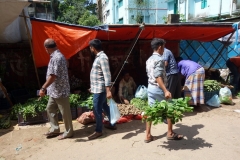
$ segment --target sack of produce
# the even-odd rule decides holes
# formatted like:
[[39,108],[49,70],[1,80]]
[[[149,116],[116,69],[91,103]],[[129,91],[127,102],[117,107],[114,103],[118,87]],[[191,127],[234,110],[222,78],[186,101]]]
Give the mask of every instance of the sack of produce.
[[77,119],[78,122],[84,125],[95,122],[95,117],[93,113],[93,111],[89,112],[85,112],[79,117]]
[[207,101],[206,104],[213,107],[220,107],[220,102],[219,98],[217,94],[215,94],[212,98]]
[[137,98],[143,99],[147,99],[148,98],[147,89],[144,85],[140,85],[140,87],[139,85],[136,91],[135,96]]
[[232,99],[232,95],[231,90],[227,87],[223,87],[225,88],[221,88],[219,92],[219,94],[220,102],[224,104],[231,104],[232,106],[233,102]]

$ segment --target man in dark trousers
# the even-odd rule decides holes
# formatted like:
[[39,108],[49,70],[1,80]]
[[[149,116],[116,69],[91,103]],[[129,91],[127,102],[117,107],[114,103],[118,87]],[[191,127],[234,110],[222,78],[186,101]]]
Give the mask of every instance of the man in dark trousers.
[[[92,39],[89,43],[91,53],[95,54],[95,59],[93,64],[92,67],[90,75],[90,86],[91,84],[90,92],[94,94],[93,97],[93,105],[94,105],[93,109],[96,121],[96,125],[95,132],[88,137],[89,140],[92,140],[102,136],[102,112],[104,111],[107,115],[110,121],[110,109],[108,105],[107,104],[107,100],[106,98],[110,99],[112,96],[110,89],[111,83],[111,75],[109,67],[109,60],[107,56],[102,50],[102,48],[101,41],[97,39]],[[108,124],[104,127],[110,129],[115,130],[116,128],[115,124]]]
[[181,75],[179,73],[176,61],[174,57],[174,56],[171,51],[166,48],[164,48],[163,58],[165,63],[167,79],[167,88],[170,92],[172,96],[172,98],[180,98],[181,96]]
[[233,87],[234,85],[234,91],[233,95],[236,95],[239,88],[237,87],[239,87],[240,71],[240,56],[236,56],[236,57],[229,58],[226,62],[226,64],[230,71],[233,77],[231,78],[230,79],[230,83]]
[[[63,54],[59,51],[55,42],[53,39],[46,39],[44,43],[44,46],[46,51],[50,56],[50,60],[48,66],[46,78],[46,81],[40,90],[39,94],[41,97],[45,96],[46,90],[49,97],[49,98],[46,110],[47,110],[47,112],[51,127],[49,131],[45,134],[47,138],[51,138],[57,136],[59,140],[72,137],[73,135],[72,117],[71,115],[69,98],[70,90],[68,75],[67,62]],[[58,116],[57,111],[59,110],[61,112],[66,131],[62,134],[60,136],[60,130],[58,122]]]

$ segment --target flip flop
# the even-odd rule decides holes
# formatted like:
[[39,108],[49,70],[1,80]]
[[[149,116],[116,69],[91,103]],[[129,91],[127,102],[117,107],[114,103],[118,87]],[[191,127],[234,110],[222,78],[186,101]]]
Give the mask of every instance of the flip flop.
[[64,137],[64,135],[62,134],[58,136],[58,140],[62,140],[68,138],[72,138],[73,136],[68,137]]
[[60,133],[48,132],[44,134],[45,136],[49,137],[53,136],[57,136],[61,134]]
[[156,140],[156,137],[155,139],[152,135],[151,138],[143,141],[146,143],[148,143],[152,141]]
[[178,136],[182,136],[176,133],[173,133],[172,137],[167,137],[168,140],[179,140],[183,139],[183,136],[181,137]]

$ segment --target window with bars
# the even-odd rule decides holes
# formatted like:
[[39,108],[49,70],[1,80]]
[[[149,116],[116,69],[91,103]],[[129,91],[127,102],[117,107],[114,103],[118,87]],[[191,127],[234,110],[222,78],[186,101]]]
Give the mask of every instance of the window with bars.
[[207,0],[201,0],[201,9],[203,9],[207,7]]
[[123,6],[123,0],[118,0],[119,7]]
[[118,24],[123,24],[123,18],[120,18]]

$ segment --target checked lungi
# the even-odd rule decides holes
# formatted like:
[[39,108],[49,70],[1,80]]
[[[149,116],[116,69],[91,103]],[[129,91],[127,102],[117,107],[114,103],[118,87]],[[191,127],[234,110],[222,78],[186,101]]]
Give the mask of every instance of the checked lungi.
[[204,87],[205,71],[203,67],[201,67],[189,76],[186,80],[184,88],[184,96],[187,97],[191,97],[191,100],[189,102],[190,105],[197,105],[197,103],[202,104],[204,104]]

